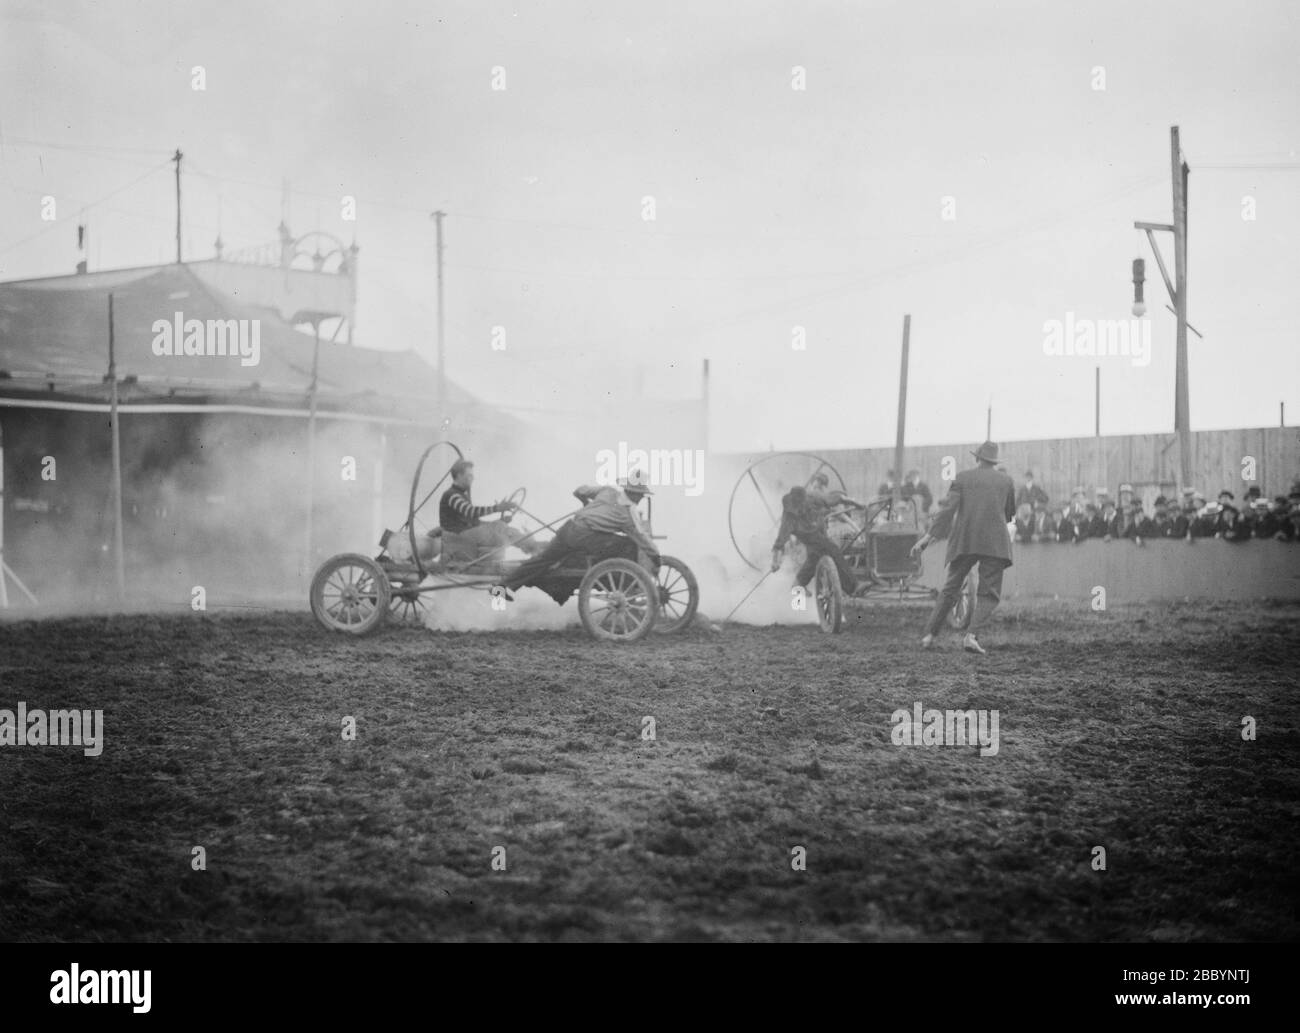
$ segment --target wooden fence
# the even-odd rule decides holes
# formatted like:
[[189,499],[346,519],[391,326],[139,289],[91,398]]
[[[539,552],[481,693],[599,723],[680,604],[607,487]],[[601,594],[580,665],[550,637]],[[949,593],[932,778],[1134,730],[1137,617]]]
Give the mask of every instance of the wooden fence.
[[[1115,496],[1120,483],[1129,483],[1148,505],[1157,494],[1175,494],[1179,489],[1179,447],[1177,435],[1172,433],[1000,442],[1002,466],[1020,485],[1029,469],[1054,502],[1067,501],[1074,486],[1083,486],[1092,498],[1097,488],[1105,487]],[[1251,484],[1258,484],[1266,496],[1286,495],[1300,478],[1300,428],[1280,427],[1192,432],[1191,437],[1193,487],[1212,500],[1225,487],[1240,499]],[[872,497],[894,463],[894,448],[888,447],[842,450],[811,450],[829,461],[840,472],[851,495]],[[912,469],[918,470],[937,501],[945,494],[945,459],[951,458],[948,468],[952,474],[975,464],[971,454],[980,443],[972,441],[955,444],[906,447],[901,475]]]

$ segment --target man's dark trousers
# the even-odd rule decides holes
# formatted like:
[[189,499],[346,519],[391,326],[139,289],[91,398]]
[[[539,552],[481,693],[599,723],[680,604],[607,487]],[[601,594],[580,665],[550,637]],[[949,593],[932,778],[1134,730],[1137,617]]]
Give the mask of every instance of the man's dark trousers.
[[999,602],[1004,571],[1008,563],[1000,558],[967,554],[957,557],[948,567],[948,575],[926,629],[927,634],[934,635],[938,633],[946,617],[960,597],[963,584],[971,569],[978,565],[979,571],[975,611],[967,631],[973,634],[988,621]]
[[825,555],[831,556],[838,570],[843,590],[851,595],[856,587],[856,578],[840,551],[823,532],[815,533],[795,533],[794,537],[805,546],[806,559],[796,575],[796,584],[806,587],[814,576],[816,567],[821,557]]
[[512,591],[530,583],[573,555],[584,555],[596,561],[612,558],[624,558],[635,562],[639,556],[636,542],[625,536],[607,532],[592,531],[571,520],[560,528],[552,542],[540,553],[526,561],[503,584]]

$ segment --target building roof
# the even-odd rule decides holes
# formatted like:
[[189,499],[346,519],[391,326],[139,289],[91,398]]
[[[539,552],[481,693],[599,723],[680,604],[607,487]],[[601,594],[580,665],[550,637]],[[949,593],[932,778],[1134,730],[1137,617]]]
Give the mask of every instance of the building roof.
[[[136,402],[160,400],[293,407],[305,406],[311,379],[314,344],[312,336],[295,329],[274,310],[254,307],[214,289],[184,263],[0,284],[0,396],[14,398],[37,392],[98,401],[106,397],[108,364],[108,296],[113,295],[116,365],[123,399]],[[319,351],[318,406],[321,410],[396,415],[432,420],[437,401],[437,374],[431,365],[413,352],[381,351],[323,339]],[[177,312],[186,320],[259,320],[260,362],[246,366],[238,355],[155,355],[156,320],[174,324]],[[449,382],[447,389],[449,407],[479,406],[473,397]]]

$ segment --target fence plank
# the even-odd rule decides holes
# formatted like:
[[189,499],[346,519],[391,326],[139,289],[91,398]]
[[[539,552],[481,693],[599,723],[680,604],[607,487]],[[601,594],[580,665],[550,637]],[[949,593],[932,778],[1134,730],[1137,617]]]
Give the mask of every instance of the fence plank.
[[[1171,433],[1001,442],[1002,465],[1019,485],[1026,470],[1032,469],[1054,503],[1067,501],[1074,486],[1083,485],[1091,496],[1099,486],[1116,495],[1119,484],[1161,486],[1166,493],[1177,488],[1179,461],[1177,440]],[[1211,499],[1226,486],[1240,499],[1251,482],[1242,481],[1242,457],[1252,455],[1257,461],[1257,482],[1266,496],[1286,495],[1300,475],[1300,434],[1293,426],[1192,432],[1191,439],[1193,487]],[[893,446],[861,449],[815,450],[841,472],[851,493],[861,492],[872,498],[893,464]],[[977,441],[954,444],[906,447],[901,477],[910,469],[918,469],[938,500],[947,492],[940,473],[945,456],[954,458],[956,471],[972,466]],[[756,459],[765,453],[753,453],[747,458]]]

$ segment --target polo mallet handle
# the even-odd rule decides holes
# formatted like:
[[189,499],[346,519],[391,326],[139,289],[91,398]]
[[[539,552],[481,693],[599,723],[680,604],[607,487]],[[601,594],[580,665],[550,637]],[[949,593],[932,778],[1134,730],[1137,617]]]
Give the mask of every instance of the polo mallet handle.
[[761,585],[774,571],[768,570],[762,577],[727,616],[723,622],[730,621],[731,618],[757,590]]

